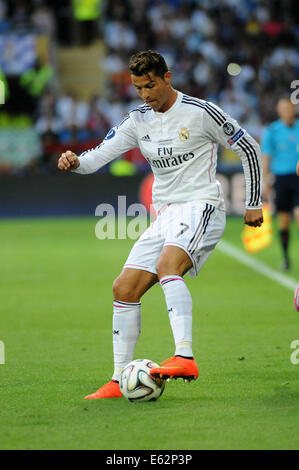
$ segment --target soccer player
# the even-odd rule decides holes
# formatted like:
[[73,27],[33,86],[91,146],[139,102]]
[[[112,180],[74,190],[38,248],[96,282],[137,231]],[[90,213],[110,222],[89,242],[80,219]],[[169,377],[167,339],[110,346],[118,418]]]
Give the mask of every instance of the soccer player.
[[85,398],[91,399],[122,396],[118,382],[123,368],[132,360],[140,331],[141,311],[141,298],[146,291],[159,281],[164,293],[175,344],[174,356],[167,360],[158,367],[151,370],[153,377],[196,379],[199,373],[192,351],[192,298],[184,279],[186,273],[196,277],[222,236],[225,226],[225,210],[222,189],[216,178],[217,143],[234,150],[241,158],[245,174],[246,188],[246,206],[243,223],[256,227],[261,226],[263,219],[261,196],[262,169],[260,148],[254,139],[233,119],[214,104],[186,95],[174,89],[171,84],[171,74],[163,57],[157,52],[149,50],[134,54],[130,59],[131,80],[138,94],[145,103],[129,112],[119,125],[111,129],[101,144],[78,157],[71,151],[63,152],[57,166],[62,170],[70,170],[83,174],[94,172],[129,149],[138,147],[151,166],[154,176],[152,195],[157,217],[134,245],[120,274],[113,284],[114,303],[113,312],[113,339],[114,371],[111,380],[94,393]]
[[296,169],[299,152],[299,120],[295,118],[296,110],[295,105],[291,102],[289,98],[281,98],[277,104],[277,112],[279,119],[270,124],[264,131],[261,144],[263,155],[263,160],[265,188],[265,198],[269,198],[271,192],[273,179],[274,177],[275,202],[278,219],[278,227],[283,255],[282,269],[287,270],[290,268],[290,261],[288,252],[289,244],[289,229],[293,211],[295,221],[299,227],[299,182],[296,176]]

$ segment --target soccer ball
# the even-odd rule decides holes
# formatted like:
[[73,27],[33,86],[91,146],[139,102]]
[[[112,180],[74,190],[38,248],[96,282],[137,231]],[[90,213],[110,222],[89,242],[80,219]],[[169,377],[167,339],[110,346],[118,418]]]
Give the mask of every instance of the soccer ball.
[[162,394],[165,387],[165,381],[160,379],[153,378],[149,372],[151,368],[159,366],[150,360],[146,359],[138,359],[129,363],[122,371],[119,384],[123,396],[132,402],[137,402],[156,401]]

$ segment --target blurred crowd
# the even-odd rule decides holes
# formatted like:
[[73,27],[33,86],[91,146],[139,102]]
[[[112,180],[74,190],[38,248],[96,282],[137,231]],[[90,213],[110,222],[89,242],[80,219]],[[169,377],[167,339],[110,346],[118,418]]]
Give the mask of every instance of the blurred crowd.
[[[110,94],[118,97],[118,102],[126,106],[128,101],[134,100],[134,91],[131,87],[127,69],[127,59],[132,51],[153,48],[163,54],[173,73],[173,85],[186,93],[201,98],[213,101],[258,134],[260,125],[275,118],[275,103],[278,95],[289,93],[291,83],[299,74],[299,23],[297,2],[290,0],[202,0],[193,1],[169,0],[141,0],[137,2],[133,0],[112,0],[106,13],[107,20],[104,35],[108,50],[105,66],[110,76],[109,82]],[[228,63],[238,63],[241,67],[241,72],[238,76],[229,75],[227,68]]]
[[[105,95],[94,94],[87,103],[72,93],[64,93],[52,86],[54,78],[45,88],[38,100],[34,113],[34,126],[44,151],[39,166],[46,171],[55,171],[55,149],[68,147],[80,151],[101,140],[110,128],[118,124],[126,113],[140,103],[132,86],[128,69],[128,57],[138,50],[155,49],[164,56],[173,74],[172,85],[185,93],[214,102],[239,121],[256,139],[260,138],[263,126],[276,118],[275,109],[277,98],[291,93],[291,84],[299,74],[299,11],[296,0],[109,0],[98,2],[100,13],[88,41],[102,39],[106,46],[106,57],[100,65],[107,73],[106,91]],[[57,44],[66,44],[65,19],[71,15],[72,2],[58,2],[60,8],[55,9],[55,2],[37,0],[29,2],[15,1],[9,11],[6,1],[0,0],[0,36],[13,24],[24,25],[30,19],[31,26]],[[238,64],[240,69],[228,68],[228,64]],[[72,45],[72,38],[68,36],[68,45]],[[28,3],[35,7],[28,12]],[[241,71],[236,76],[234,70]],[[147,169],[145,161],[142,166]]]

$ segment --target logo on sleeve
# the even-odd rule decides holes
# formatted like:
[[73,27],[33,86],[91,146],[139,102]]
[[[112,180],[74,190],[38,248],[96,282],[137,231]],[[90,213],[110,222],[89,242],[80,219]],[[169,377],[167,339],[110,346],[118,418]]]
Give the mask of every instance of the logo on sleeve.
[[229,122],[225,122],[223,125],[223,130],[226,135],[231,136],[234,134],[235,130],[234,126]]
[[227,141],[229,145],[232,145],[240,139],[244,133],[245,132],[241,129],[239,129],[239,131],[231,138]]
[[113,138],[115,136],[116,132],[114,128],[112,128],[107,134],[104,140],[109,140]]

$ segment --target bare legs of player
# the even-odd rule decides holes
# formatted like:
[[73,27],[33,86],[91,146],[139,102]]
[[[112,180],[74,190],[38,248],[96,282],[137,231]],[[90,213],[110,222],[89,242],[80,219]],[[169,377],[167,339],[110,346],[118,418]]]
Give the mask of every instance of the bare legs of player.
[[121,273],[116,279],[113,284],[113,291],[114,299],[126,302],[139,302],[144,293],[164,276],[173,274],[174,275],[182,276],[192,267],[192,263],[188,255],[180,248],[173,246],[165,246],[162,251],[156,267],[157,271],[157,275],[146,271],[129,268],[124,268]]
[[141,317],[141,308],[140,299],[146,291],[159,281],[164,292],[176,348],[174,354],[192,358],[192,301],[190,293],[182,277],[192,266],[192,262],[185,251],[175,246],[165,246],[162,251],[156,267],[157,275],[140,269],[124,268],[113,284],[114,305],[113,324],[114,371],[112,379],[119,380],[120,373],[124,366],[133,359],[134,350],[140,333]]

